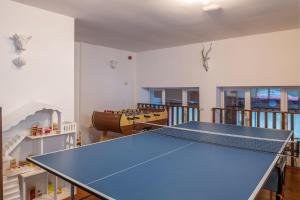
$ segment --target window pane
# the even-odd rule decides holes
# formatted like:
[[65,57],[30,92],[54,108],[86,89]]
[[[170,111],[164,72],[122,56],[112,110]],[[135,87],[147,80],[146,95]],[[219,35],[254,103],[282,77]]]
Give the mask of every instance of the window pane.
[[199,89],[188,89],[187,92],[187,102],[188,106],[199,106]]
[[[288,99],[288,110],[291,111],[300,111],[300,89],[289,89],[288,91],[287,89]],[[296,138],[300,138],[300,114],[295,114],[293,115],[294,119],[294,137]],[[290,120],[292,119],[289,119],[289,128],[291,128],[290,125],[291,127]]]
[[150,89],[150,103],[153,104],[162,104],[162,90],[154,89]]
[[225,100],[225,108],[234,107],[244,108],[245,104],[245,90],[243,89],[226,89],[224,90]]
[[177,106],[181,106],[182,104],[182,89],[167,89],[165,90],[166,100],[166,104],[168,105]]
[[300,89],[290,89],[287,91],[288,97],[288,110],[300,110]]
[[278,88],[252,88],[251,91],[251,108],[256,109],[271,109],[280,110],[280,97],[281,99],[280,89]]
[[[243,89],[235,89],[227,88],[229,89],[225,89],[224,92],[225,108],[244,108],[245,104],[245,90]],[[229,109],[225,111],[225,122],[228,124],[232,124],[241,125],[242,115],[241,117],[241,112],[239,111]]]

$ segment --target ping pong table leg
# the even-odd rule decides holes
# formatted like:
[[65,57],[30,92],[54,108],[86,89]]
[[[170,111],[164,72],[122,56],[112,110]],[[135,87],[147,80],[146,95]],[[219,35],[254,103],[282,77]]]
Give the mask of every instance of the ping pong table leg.
[[70,194],[71,192],[70,197],[70,199],[73,200],[75,200],[74,193],[74,186],[75,185],[71,184],[71,189]]

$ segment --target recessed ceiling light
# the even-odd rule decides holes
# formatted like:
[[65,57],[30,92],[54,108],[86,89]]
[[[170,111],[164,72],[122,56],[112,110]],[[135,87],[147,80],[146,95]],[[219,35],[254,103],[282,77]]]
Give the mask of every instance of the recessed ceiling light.
[[202,4],[206,5],[210,3],[210,0],[201,0]]
[[203,7],[202,9],[205,11],[213,11],[221,9],[221,6],[217,4],[210,4],[208,5]]
[[191,4],[195,3],[200,2],[205,5],[209,4],[211,1],[212,0],[185,0],[185,2]]
[[195,3],[196,0],[185,0],[187,4],[188,3],[191,4]]

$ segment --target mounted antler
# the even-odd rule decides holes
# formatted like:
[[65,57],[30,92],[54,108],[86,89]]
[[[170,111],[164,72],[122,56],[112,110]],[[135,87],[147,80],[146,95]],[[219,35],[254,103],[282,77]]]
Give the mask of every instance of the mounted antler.
[[208,50],[206,51],[205,52],[205,47],[206,46],[202,45],[203,47],[201,52],[202,54],[202,58],[203,66],[205,69],[207,73],[209,67],[208,64],[208,60],[211,58],[209,57],[208,56],[212,49],[212,43],[210,43],[210,46]]

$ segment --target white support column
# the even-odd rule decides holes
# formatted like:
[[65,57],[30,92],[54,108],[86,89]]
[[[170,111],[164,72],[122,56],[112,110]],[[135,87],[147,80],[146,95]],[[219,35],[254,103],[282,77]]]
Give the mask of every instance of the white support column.
[[46,172],[46,194],[48,194],[48,188],[49,178],[49,174],[50,173]]
[[286,88],[282,88],[281,91],[281,97],[280,106],[280,110],[283,112],[288,111],[288,97],[287,90]]
[[[245,91],[245,109],[247,110],[251,110],[251,90],[250,88],[246,88]],[[249,112],[245,112],[245,125],[248,126],[250,125],[250,114]]]
[[54,200],[57,200],[57,193],[58,183],[58,179],[55,175],[54,188],[54,195],[53,193],[54,197]]
[[221,99],[220,104],[221,102],[220,107],[223,108],[225,107],[225,93],[223,87],[220,91],[220,97]]
[[165,89],[162,89],[162,104],[165,105],[166,103],[166,96]]
[[[288,99],[287,88],[281,88],[281,94],[280,107],[280,111],[283,112],[289,111],[288,110]],[[284,123],[285,124],[285,128],[287,131],[288,127],[288,120],[286,115]],[[281,126],[282,128],[282,125]]]
[[188,89],[182,89],[182,104],[183,106],[187,106],[188,102],[186,101],[188,101],[187,90]]
[[22,199],[26,200],[27,199],[26,192],[27,191],[26,187],[26,183],[24,177],[22,177]]
[[250,110],[251,108],[251,89],[250,88],[246,88],[245,91],[245,109],[246,109]]
[[42,138],[40,138],[40,146],[41,150],[40,148],[40,153],[41,155],[44,154],[44,139]]

